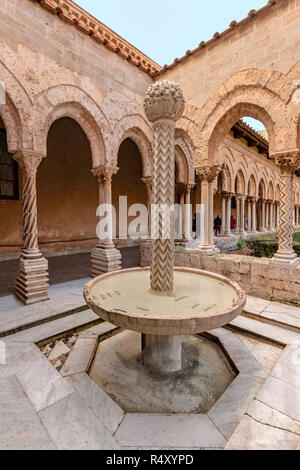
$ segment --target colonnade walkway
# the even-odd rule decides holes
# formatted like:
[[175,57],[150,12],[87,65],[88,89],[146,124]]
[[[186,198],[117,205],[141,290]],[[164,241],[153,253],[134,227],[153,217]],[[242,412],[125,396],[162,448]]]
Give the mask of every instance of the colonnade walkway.
[[[89,251],[88,253],[82,253],[65,255],[52,257],[48,257],[50,285],[53,285],[75,280],[87,278],[91,275],[91,255]],[[15,280],[18,274],[19,266],[19,259],[12,259],[5,261],[0,261],[0,297],[11,295],[15,290]],[[128,268],[138,266],[140,258],[139,247],[131,247],[127,248],[121,248],[122,260],[122,268]]]

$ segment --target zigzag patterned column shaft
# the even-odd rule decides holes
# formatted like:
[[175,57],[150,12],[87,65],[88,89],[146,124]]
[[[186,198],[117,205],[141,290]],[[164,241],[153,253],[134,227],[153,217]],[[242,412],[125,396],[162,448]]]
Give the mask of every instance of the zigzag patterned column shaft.
[[145,96],[144,105],[146,115],[153,124],[154,134],[153,171],[152,189],[153,190],[151,228],[152,241],[151,260],[151,288],[157,291],[164,292],[172,291],[174,286],[174,203],[175,157],[175,123],[182,116],[185,103],[181,89],[173,82],[167,81],[155,82],[150,86]]
[[158,235],[158,239],[152,239],[151,268],[151,286],[154,290],[163,291],[173,291],[174,251],[174,213],[173,209],[174,201],[174,193],[175,153],[175,142],[174,137],[175,123],[170,122],[160,122],[154,126],[154,147],[153,170],[153,200],[154,208],[152,214],[152,238]]
[[279,237],[279,244],[278,251],[271,262],[288,265],[295,265],[299,263],[297,256],[293,249],[293,203],[294,199],[293,190],[293,175],[295,171],[299,166],[300,160],[299,152],[292,152],[275,156],[275,163],[279,166],[281,171],[280,184],[280,214]]
[[291,212],[292,204],[292,186],[291,171],[286,172],[282,169],[280,180],[280,222],[279,245],[279,252],[285,253],[289,253],[293,251],[293,243],[292,210]]

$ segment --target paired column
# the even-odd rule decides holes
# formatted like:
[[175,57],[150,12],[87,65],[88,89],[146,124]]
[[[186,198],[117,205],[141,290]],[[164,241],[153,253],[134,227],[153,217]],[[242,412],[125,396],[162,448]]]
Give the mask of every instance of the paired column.
[[224,198],[226,202],[226,215],[225,219],[226,223],[225,228],[225,234],[223,234],[227,237],[231,237],[232,236],[231,229],[231,212],[232,198],[233,194],[229,193],[225,193]]
[[210,167],[196,168],[196,174],[201,182],[201,241],[198,249],[206,254],[210,255],[214,253],[218,252],[218,250],[214,244],[213,221],[214,195],[214,182],[216,178],[221,170],[221,166],[215,165]]
[[242,235],[246,234],[245,233],[245,226],[244,228],[245,222],[244,224],[245,216],[245,196],[243,195],[238,195],[237,197],[236,195],[237,205],[237,233],[239,233]]
[[275,162],[280,169],[281,174],[280,177],[280,216],[279,239],[279,245],[278,250],[271,262],[276,264],[297,266],[300,261],[293,249],[293,203],[294,199],[293,190],[293,175],[295,171],[299,166],[300,160],[300,155],[297,151],[284,154],[276,155],[275,158]]
[[[92,269],[91,276],[95,277],[101,274],[121,269],[121,253],[115,246],[113,242],[113,227],[112,196],[111,192],[112,176],[117,173],[118,169],[117,167],[106,166],[102,166],[92,170],[93,175],[96,176],[99,184],[99,206],[106,205],[106,214],[108,222],[108,228],[107,235],[104,239],[104,234],[100,236],[97,246],[92,250],[91,259]],[[99,215],[104,216],[104,214],[100,214]]]
[[248,198],[247,202],[248,216],[248,223],[247,232],[250,233],[251,233],[252,229],[252,204],[251,199]]
[[48,292],[49,283],[48,266],[48,262],[42,255],[38,247],[37,210],[36,183],[36,177],[37,169],[43,157],[41,155],[28,151],[19,151],[14,157],[18,164],[21,171],[22,181],[22,201],[23,223],[23,247],[20,259],[20,274],[16,281],[16,295],[26,305],[44,301],[49,299]]

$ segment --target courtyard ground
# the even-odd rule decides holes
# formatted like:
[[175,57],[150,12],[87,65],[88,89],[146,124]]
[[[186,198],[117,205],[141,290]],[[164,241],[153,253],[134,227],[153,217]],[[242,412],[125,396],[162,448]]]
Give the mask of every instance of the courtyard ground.
[[78,279],[69,282],[52,285],[50,289],[50,300],[43,303],[24,307],[12,296],[2,296],[0,304],[0,338],[6,350],[6,365],[0,365],[0,449],[234,449],[299,449],[300,431],[300,308],[260,299],[249,296],[243,313],[226,327],[211,331],[205,338],[219,345],[231,364],[235,379],[206,414],[200,413],[170,414],[132,413],[122,409],[119,403],[94,381],[92,372],[96,366],[101,344],[112,339],[117,342],[122,339],[123,332],[108,323],[103,323],[86,305],[81,291],[88,279]]

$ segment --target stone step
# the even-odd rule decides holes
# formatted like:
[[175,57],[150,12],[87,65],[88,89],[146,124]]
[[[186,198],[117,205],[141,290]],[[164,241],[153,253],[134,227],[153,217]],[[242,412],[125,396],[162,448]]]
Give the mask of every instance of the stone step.
[[252,297],[248,295],[246,305],[242,314],[254,319],[259,319],[260,321],[274,325],[300,333],[300,308],[295,306],[288,305],[281,303],[273,302],[262,299]]
[[98,322],[103,321],[91,310],[86,310],[80,312],[71,314],[58,319],[53,320],[43,324],[17,333],[9,336],[5,340],[9,342],[28,342],[37,343],[57,336],[83,326],[91,326]]
[[252,334],[255,336],[274,343],[281,346],[285,346],[294,342],[299,341],[300,337],[299,333],[281,327],[276,325],[265,323],[259,320],[240,315],[225,327],[233,330],[242,332],[248,334]]
[[83,288],[85,284],[89,279],[83,279],[51,286],[49,289],[50,300],[35,304],[25,306],[14,296],[0,297],[0,338],[5,337],[23,330],[28,329],[59,318],[88,309],[85,301],[83,297]]

